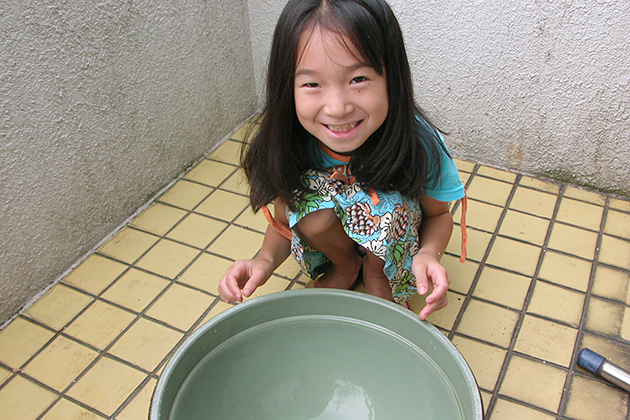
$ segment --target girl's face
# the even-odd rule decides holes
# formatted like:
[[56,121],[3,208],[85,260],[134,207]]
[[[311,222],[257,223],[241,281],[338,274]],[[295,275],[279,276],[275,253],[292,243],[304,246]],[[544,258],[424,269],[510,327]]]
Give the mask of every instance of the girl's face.
[[299,42],[299,60],[296,67],[294,92],[297,117],[304,128],[329,148],[338,153],[348,153],[357,149],[382,125],[388,114],[387,78],[362,61],[358,52],[348,39],[341,35],[317,27],[313,30],[305,30]]

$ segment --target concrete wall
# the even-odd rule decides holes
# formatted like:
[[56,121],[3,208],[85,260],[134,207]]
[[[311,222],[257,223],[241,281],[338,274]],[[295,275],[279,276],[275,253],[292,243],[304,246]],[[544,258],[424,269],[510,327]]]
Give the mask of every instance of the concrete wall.
[[256,110],[256,102],[246,1],[222,0],[155,0],[86,2],[81,0],[12,0],[0,2],[0,325],[148,200]]
[[[468,0],[388,0],[402,24],[414,77],[416,98],[442,129],[451,133],[447,141],[454,155],[468,160],[541,176],[554,178],[630,196],[630,43],[627,31],[630,26],[630,1],[570,1],[532,0],[510,1]],[[261,101],[264,69],[271,37],[270,20],[278,16],[286,0],[249,0],[257,89]]]
[[249,8],[249,22],[251,30],[251,36],[253,63],[255,78],[255,84],[258,100],[258,104],[261,109],[264,104],[264,88],[268,62],[268,56],[270,52],[272,38],[274,29],[281,11],[287,0],[248,0]]

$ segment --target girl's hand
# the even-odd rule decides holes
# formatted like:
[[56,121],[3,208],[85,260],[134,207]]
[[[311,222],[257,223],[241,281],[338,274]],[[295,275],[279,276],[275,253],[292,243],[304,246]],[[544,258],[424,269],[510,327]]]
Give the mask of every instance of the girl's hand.
[[437,310],[444,308],[448,302],[447,292],[451,281],[445,269],[440,263],[437,257],[420,250],[420,252],[413,257],[412,268],[413,273],[416,278],[416,283],[419,295],[425,295],[431,289],[432,293],[426,297],[426,305],[420,313],[418,317],[422,320],[426,319],[430,314]]
[[257,288],[265,283],[269,278],[273,272],[274,267],[270,262],[263,259],[254,259],[252,260],[241,260],[237,261],[229,268],[219,284],[218,289],[221,299],[227,303],[234,302],[242,302],[243,298],[251,296]]
[[[290,254],[291,240],[285,237],[273,226],[269,225],[260,251],[256,259],[246,260],[238,260],[229,268],[219,284],[218,289],[221,299],[227,302],[242,302],[244,297],[250,297],[258,287],[262,285],[269,279],[273,272]],[[281,224],[285,226],[289,225],[286,215],[286,207],[280,199],[275,199],[275,219]]]

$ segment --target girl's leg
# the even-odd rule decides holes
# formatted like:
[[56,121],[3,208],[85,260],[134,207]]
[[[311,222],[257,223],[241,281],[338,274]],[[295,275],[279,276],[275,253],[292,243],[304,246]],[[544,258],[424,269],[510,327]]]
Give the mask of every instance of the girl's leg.
[[356,282],[362,263],[362,259],[355,246],[355,242],[346,234],[339,219],[333,209],[324,209],[310,213],[302,218],[295,227],[299,237],[317,250],[323,253],[333,264],[329,270],[314,283],[316,287],[351,289]]
[[366,250],[366,253],[363,258],[363,277],[366,293],[391,301],[393,300],[392,290],[387,277],[384,273],[383,270],[385,262],[380,258],[368,250]]

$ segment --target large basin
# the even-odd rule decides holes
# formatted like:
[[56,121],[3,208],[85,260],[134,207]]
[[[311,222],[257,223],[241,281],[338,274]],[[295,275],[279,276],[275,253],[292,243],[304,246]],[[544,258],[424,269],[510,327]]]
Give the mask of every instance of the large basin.
[[307,289],[277,293],[250,300],[229,309],[202,326],[183,343],[164,369],[154,393],[150,413],[150,420],[306,420],[483,419],[483,409],[477,384],[465,360],[451,342],[431,324],[419,320],[415,314],[397,305],[359,292],[324,289]]

